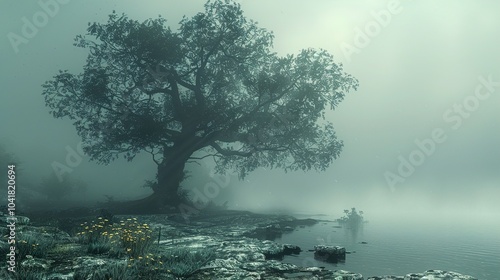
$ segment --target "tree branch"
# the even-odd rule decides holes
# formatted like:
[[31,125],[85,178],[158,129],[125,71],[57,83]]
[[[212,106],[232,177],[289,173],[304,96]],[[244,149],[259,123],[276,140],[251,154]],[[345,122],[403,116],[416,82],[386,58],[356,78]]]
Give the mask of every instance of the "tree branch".
[[234,156],[249,157],[254,154],[250,151],[248,152],[244,152],[232,150],[223,149],[221,146],[214,141],[210,143],[210,146],[214,148],[217,152],[224,156]]

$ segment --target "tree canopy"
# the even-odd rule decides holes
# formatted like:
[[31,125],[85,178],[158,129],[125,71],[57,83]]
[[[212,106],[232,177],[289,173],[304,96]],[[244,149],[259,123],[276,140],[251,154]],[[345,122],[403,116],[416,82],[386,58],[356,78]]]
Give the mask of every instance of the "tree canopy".
[[[169,28],[165,19],[161,17],[140,22],[113,12],[106,23],[89,23],[87,34],[76,36],[75,45],[90,50],[82,73],[76,75],[63,70],[43,85],[46,104],[55,118],[69,117],[73,121],[78,133],[82,138],[84,150],[92,159],[106,164],[122,155],[130,161],[141,151],[149,152],[159,167],[179,165],[183,168],[186,161],[213,157],[220,173],[233,168],[242,177],[259,167],[282,168],[286,170],[324,170],[339,154],[343,145],[336,135],[332,123],[325,119],[325,111],[336,108],[349,90],[358,88],[357,80],[344,72],[341,65],[334,62],[333,56],[324,50],[304,49],[297,54],[281,56],[272,51],[273,34],[245,17],[239,4],[229,1],[210,1],[205,4],[205,10],[189,18],[183,17],[178,30],[174,31]],[[172,167],[164,172],[174,172]]]

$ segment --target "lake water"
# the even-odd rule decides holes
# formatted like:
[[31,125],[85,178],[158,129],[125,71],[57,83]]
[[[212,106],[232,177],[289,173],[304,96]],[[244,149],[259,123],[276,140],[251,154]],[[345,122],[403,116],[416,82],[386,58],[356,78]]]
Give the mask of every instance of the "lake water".
[[[329,221],[325,221],[311,227],[298,228],[294,232],[284,235],[275,241],[300,246],[303,250],[299,256],[286,256],[283,261],[301,266],[323,266],[329,269],[342,269],[360,273],[366,278],[370,276],[393,275],[404,275],[408,273],[423,272],[429,269],[436,269],[452,271],[473,276],[483,280],[500,280],[500,225],[497,220],[490,223],[470,222],[416,222],[378,221],[365,223],[357,232],[344,228],[337,228],[338,223]],[[343,246],[352,253],[347,255],[344,263],[331,264],[314,260],[314,253],[307,251],[320,244]],[[334,217],[323,217],[308,216],[315,219],[334,220]]]

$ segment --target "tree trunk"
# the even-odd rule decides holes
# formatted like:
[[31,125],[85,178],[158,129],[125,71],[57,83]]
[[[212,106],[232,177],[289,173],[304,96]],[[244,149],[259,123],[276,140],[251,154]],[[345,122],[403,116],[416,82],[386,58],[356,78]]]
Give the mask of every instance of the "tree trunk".
[[186,160],[179,158],[172,158],[164,160],[158,167],[157,178],[157,183],[156,188],[153,189],[155,195],[165,204],[172,206],[176,206],[181,203],[181,199],[178,193],[179,188],[182,180],[184,176],[184,169]]
[[184,142],[173,146],[164,150],[164,159],[158,167],[157,178],[157,186],[153,189],[154,193],[163,204],[170,206],[177,206],[182,202],[182,197],[180,197],[178,192],[180,187],[180,183],[184,178],[184,169],[187,161],[192,153],[192,147],[189,146],[190,141],[184,141]]
[[180,187],[180,184],[184,177],[184,169],[187,161],[194,151],[193,141],[184,141],[171,147],[165,147],[163,161],[158,165],[157,176],[157,183],[153,187],[153,194],[145,198],[139,200],[122,203],[115,203],[106,206],[116,214],[161,213],[168,212],[172,210],[164,207],[175,207],[174,211],[178,209],[179,204],[184,203],[183,198],[179,196],[178,192]]

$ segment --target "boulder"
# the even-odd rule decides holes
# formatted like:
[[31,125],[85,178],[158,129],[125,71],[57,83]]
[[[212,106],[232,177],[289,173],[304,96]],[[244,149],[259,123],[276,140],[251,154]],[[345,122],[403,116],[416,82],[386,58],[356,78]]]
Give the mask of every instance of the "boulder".
[[285,255],[289,255],[296,254],[294,255],[300,254],[301,250],[302,251],[300,247],[295,245],[288,244],[284,244],[283,247],[283,254]]
[[314,252],[314,255],[315,259],[316,259],[327,262],[334,263],[345,260],[346,252],[345,247],[335,246],[318,245],[314,247],[315,254]]

